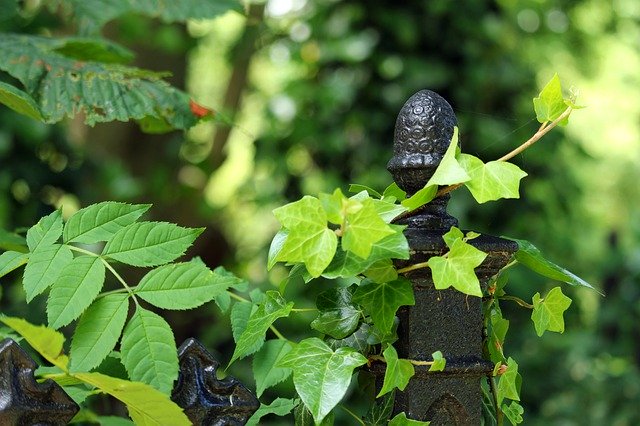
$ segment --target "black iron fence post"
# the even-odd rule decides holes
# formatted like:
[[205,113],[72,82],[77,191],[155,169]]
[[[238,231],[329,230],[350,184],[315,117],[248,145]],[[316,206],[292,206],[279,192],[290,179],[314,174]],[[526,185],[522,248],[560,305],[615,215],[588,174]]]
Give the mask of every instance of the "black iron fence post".
[[[480,298],[465,295],[453,289],[435,290],[429,268],[409,272],[408,276],[414,287],[416,305],[400,309],[399,340],[396,345],[399,355],[404,358],[429,361],[433,352],[440,350],[448,361],[444,372],[428,373],[428,367],[416,367],[416,373],[405,390],[396,394],[394,412],[406,412],[408,417],[425,421],[430,420],[432,425],[479,425],[481,417],[481,380],[492,372],[493,365],[482,358],[483,325],[482,302]],[[423,90],[413,95],[404,105],[397,118],[394,139],[394,155],[388,165],[396,183],[411,195],[422,188],[433,174],[450,143],[457,120],[451,107],[446,100],[434,92]],[[408,226],[405,232],[411,251],[410,260],[399,263],[399,267],[426,261],[433,256],[442,255],[448,251],[441,236],[453,226],[457,226],[457,220],[445,211],[450,197],[448,194],[434,200],[418,213],[400,222]],[[476,272],[484,289],[491,277],[509,261],[511,254],[517,250],[517,245],[513,242],[482,234],[469,242],[489,255]]]

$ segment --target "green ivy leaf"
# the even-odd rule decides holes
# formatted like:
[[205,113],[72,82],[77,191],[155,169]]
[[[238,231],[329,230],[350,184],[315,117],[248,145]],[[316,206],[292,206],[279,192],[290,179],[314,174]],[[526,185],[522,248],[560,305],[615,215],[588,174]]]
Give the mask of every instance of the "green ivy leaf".
[[100,258],[92,256],[81,256],[75,258],[63,268],[57,280],[52,286],[47,303],[47,313],[49,325],[55,329],[62,327],[79,317],[92,302],[99,293],[105,280],[105,267]]
[[202,232],[205,228],[184,228],[171,223],[161,222],[139,222],[130,225],[117,231],[106,245],[102,254],[123,263],[134,266],[144,267],[161,265],[170,262],[183,255],[185,251]]
[[28,303],[36,296],[43,292],[55,282],[64,268],[72,261],[73,255],[69,248],[63,245],[55,244],[43,247],[32,253],[31,253],[24,271],[23,280],[23,285],[26,295],[26,299]]
[[70,351],[70,371],[89,371],[100,364],[114,348],[120,336],[127,318],[129,303],[128,294],[111,294],[96,300],[80,318],[73,336]]
[[408,198],[403,200],[400,204],[404,207],[409,211],[413,211],[419,207],[426,204],[434,199],[437,193],[438,187],[437,185],[427,185]]
[[[564,101],[560,79],[556,73],[552,78],[545,86],[536,98],[533,99],[534,109],[536,113],[537,119],[540,123],[543,123],[556,120],[567,108]],[[564,120],[559,124],[565,125],[568,120]]]
[[366,426],[387,426],[393,411],[395,396],[395,391],[386,394],[381,398],[377,398],[363,420],[365,425]]
[[293,306],[293,302],[287,303],[285,299],[276,291],[267,291],[265,299],[259,306],[257,310],[251,314],[244,330],[237,340],[237,344],[229,364],[232,364],[235,360],[243,358],[255,352],[261,348],[263,344],[266,332],[276,319],[288,316]]
[[26,239],[30,251],[35,252],[40,247],[51,246],[57,242],[62,233],[63,224],[60,210],[56,210],[48,215],[43,217],[27,231]]
[[398,183],[393,182],[384,190],[382,198],[395,198],[395,200],[403,200],[406,196],[406,192],[400,188],[397,184]]
[[133,421],[138,425],[159,425],[187,426],[192,424],[180,407],[169,399],[168,395],[159,391],[144,383],[132,382],[104,375],[100,373],[75,373],[74,377],[116,398],[125,404]]
[[448,148],[436,170],[425,186],[440,185],[451,185],[465,182],[469,180],[470,178],[466,171],[458,162],[456,155],[458,148],[458,128],[457,125],[454,129],[452,138]]
[[318,338],[308,338],[296,345],[281,361],[280,366],[293,369],[294,384],[298,394],[313,416],[316,423],[320,423],[344,396],[350,383],[353,371],[356,367],[366,364],[367,360],[363,355],[350,348],[339,348],[335,352]]
[[372,199],[373,204],[379,217],[386,223],[390,223],[394,218],[408,210],[406,207],[400,204],[395,204],[395,202],[391,202],[386,199],[380,200]]
[[272,403],[267,405],[261,404],[260,408],[249,418],[246,424],[248,426],[254,426],[258,425],[261,418],[266,415],[271,414],[275,414],[279,416],[284,416],[290,413],[296,406],[300,400],[294,399],[276,398]]
[[299,403],[294,410],[294,422],[295,426],[334,426],[335,416],[332,410],[322,421],[323,422],[317,423],[314,419],[312,414],[303,403]]
[[0,102],[20,114],[22,114],[39,121],[43,119],[38,106],[33,98],[25,92],[9,84],[0,81]]
[[63,236],[63,241],[87,244],[91,244],[103,241],[107,241],[120,230],[133,223],[145,212],[152,206],[150,204],[130,205],[132,204],[113,202],[102,202],[79,210],[70,217],[64,227]]
[[562,333],[564,332],[564,324],[563,313],[568,309],[571,304],[571,299],[563,294],[560,287],[555,287],[547,293],[544,299],[541,298],[540,293],[536,293],[533,297],[533,304],[534,306],[531,318],[533,322],[538,336],[542,336],[545,330]]
[[361,323],[356,331],[344,339],[339,339],[325,338],[325,342],[334,350],[341,347],[349,347],[355,349],[359,352],[364,354],[369,353],[370,346],[381,343],[381,340],[378,335],[379,331],[374,327],[366,323]]
[[533,244],[528,241],[504,237],[518,243],[518,250],[515,254],[515,259],[521,264],[541,275],[570,285],[586,287],[591,289],[597,291],[594,287],[587,282],[571,272],[544,258],[541,252]]
[[270,340],[266,341],[260,350],[254,355],[253,362],[253,371],[256,384],[256,393],[259,398],[266,389],[287,379],[291,374],[291,369],[276,366],[279,362],[292,348],[291,343],[286,340],[280,339],[275,340]]
[[495,363],[504,362],[504,357],[503,346],[509,326],[509,321],[503,317],[498,311],[492,311],[490,315],[490,320],[489,322],[490,326],[488,332],[488,349],[491,361]]
[[292,262],[300,262],[304,263],[309,273],[314,277],[318,277],[329,264],[335,253],[337,246],[337,235],[327,227],[327,215],[318,199],[310,196],[305,196],[300,200],[276,209],[272,212],[289,233],[277,254],[273,259],[277,261]]
[[516,165],[505,161],[491,161],[485,164],[477,157],[467,154],[460,154],[459,159],[460,164],[467,172],[472,179],[464,183],[478,203],[482,203],[503,198],[519,198],[519,188],[520,180],[528,175]]
[[386,363],[386,369],[382,388],[376,397],[377,398],[397,388],[402,391],[403,391],[408,384],[410,379],[415,373],[414,368],[410,361],[398,358],[397,352],[392,345],[388,345],[383,353]]
[[316,300],[316,305],[321,313],[311,324],[311,327],[336,339],[341,339],[353,333],[358,326],[361,312],[352,303],[352,292],[347,288],[332,288],[321,293]]
[[498,404],[502,404],[503,400],[506,398],[517,401],[520,400],[519,396],[522,379],[518,371],[518,365],[516,361],[509,357],[507,361],[507,369],[499,378],[497,389],[497,398]]
[[368,198],[362,202],[362,207],[353,212],[347,212],[342,240],[342,248],[346,251],[350,251],[365,259],[369,257],[373,244],[394,233],[394,230],[378,215],[372,200]]
[[410,419],[407,418],[405,413],[403,412],[397,415],[389,421],[388,426],[428,426],[431,422],[426,422]]
[[0,277],[4,276],[18,268],[27,263],[29,256],[29,254],[12,251],[6,251],[0,255]]
[[432,352],[433,363],[430,367],[428,371],[433,372],[444,371],[444,369],[446,365],[446,360],[443,356],[443,355],[441,351],[437,351],[433,353]]
[[367,192],[367,196],[371,196],[379,199],[383,197],[382,196],[379,192],[372,188],[368,186],[359,184],[350,184],[349,188],[349,192],[352,193],[359,193],[363,191]]
[[510,405],[503,404],[501,408],[503,413],[513,426],[514,426],[523,422],[523,418],[524,410],[522,406],[515,401],[511,401]]
[[375,282],[381,283],[393,281],[398,278],[398,274],[396,268],[395,268],[391,259],[383,259],[374,263],[368,268],[364,272],[365,277]]
[[36,326],[20,318],[8,317],[0,316],[0,321],[22,336],[30,346],[52,364],[64,371],[67,371],[68,358],[63,352],[63,346],[65,339],[63,334],[42,325]]
[[121,343],[121,350],[122,362],[131,380],[149,384],[168,396],[178,375],[178,364],[177,351],[172,330],[165,320],[158,315],[137,305],[136,310],[126,326],[123,333]]
[[415,303],[411,282],[403,278],[399,278],[398,280],[387,283],[376,283],[365,279],[355,292],[353,297],[353,301],[363,306],[372,319],[376,327],[380,329],[383,333],[387,333],[391,331],[393,325],[396,312],[400,306],[411,305]]

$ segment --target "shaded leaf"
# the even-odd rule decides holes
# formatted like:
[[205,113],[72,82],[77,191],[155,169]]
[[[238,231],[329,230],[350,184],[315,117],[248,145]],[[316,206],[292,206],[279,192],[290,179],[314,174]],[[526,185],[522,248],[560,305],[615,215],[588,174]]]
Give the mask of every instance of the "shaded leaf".
[[393,411],[395,396],[395,391],[386,394],[381,398],[377,398],[363,420],[365,425],[366,426],[387,426],[388,423]]
[[482,203],[503,198],[519,198],[519,188],[520,180],[528,175],[516,165],[505,161],[491,161],[487,163],[483,163],[479,158],[466,154],[459,155],[459,161],[461,165],[467,172],[472,179],[464,183],[478,203]]
[[279,416],[284,416],[290,413],[300,401],[295,399],[276,398],[272,403],[267,405],[263,404],[260,407],[248,420],[246,424],[248,426],[253,426],[258,425],[261,418],[266,415],[271,414],[275,414]]
[[564,332],[564,323],[563,314],[568,309],[571,304],[571,299],[563,294],[560,287],[555,287],[547,293],[544,299],[541,298],[540,293],[536,293],[533,297],[533,310],[531,318],[534,323],[535,329],[538,336],[542,336],[545,330],[562,333]]
[[243,302],[236,302],[233,306],[231,310],[230,317],[233,337],[235,342],[237,343],[240,337],[246,328],[249,318],[255,305],[251,303]]
[[377,398],[397,388],[402,391],[403,391],[408,384],[410,379],[415,373],[414,368],[410,361],[398,358],[397,352],[392,345],[388,345],[383,354],[386,364],[384,379],[382,388],[376,397]]
[[0,102],[20,114],[25,115],[36,120],[43,120],[38,106],[33,98],[25,92],[9,84],[0,81]]
[[131,62],[134,58],[134,53],[130,50],[118,44],[102,38],[66,37],[62,37],[56,39],[61,45],[53,50],[67,57],[84,61],[95,61],[105,63],[111,63],[126,64]]
[[20,235],[13,233],[0,229],[0,249],[10,251],[8,250],[15,251],[25,253],[29,251],[27,246],[26,239]]
[[55,244],[40,249],[30,254],[29,259],[24,271],[23,282],[27,302],[29,302],[36,296],[44,291],[54,283],[58,278],[64,267],[70,263],[73,259],[73,255],[69,248],[63,245]]
[[403,278],[399,278],[398,280],[387,283],[376,283],[365,279],[355,292],[353,297],[353,301],[363,306],[372,319],[374,324],[384,333],[390,332],[393,325],[396,312],[400,306],[411,305],[415,303],[411,282]]
[[352,292],[346,288],[332,288],[321,293],[316,300],[316,304],[321,314],[311,323],[311,327],[336,339],[341,339],[353,333],[358,326],[361,313],[351,302]]
[[27,263],[29,255],[25,253],[16,252],[12,251],[6,251],[0,255],[0,277],[4,276],[16,269]]
[[266,389],[287,379],[291,374],[291,368],[280,367],[276,366],[279,362],[292,348],[291,342],[281,339],[269,340],[265,342],[260,351],[255,354],[253,361],[253,372],[256,383],[256,393],[259,398]]
[[148,204],[135,205],[110,201],[91,205],[75,212],[67,221],[64,227],[63,238],[64,242],[75,242],[79,243],[90,244],[102,241],[108,241],[116,232],[133,223],[145,212],[152,206]]
[[407,418],[405,413],[403,412],[397,415],[389,421],[388,426],[428,426],[431,422],[425,422],[411,419]]

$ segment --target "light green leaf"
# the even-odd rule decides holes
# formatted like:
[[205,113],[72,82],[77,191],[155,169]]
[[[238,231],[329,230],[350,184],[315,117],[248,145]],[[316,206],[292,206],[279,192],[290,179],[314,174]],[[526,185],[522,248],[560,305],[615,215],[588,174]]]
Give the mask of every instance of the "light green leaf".
[[375,282],[381,283],[393,281],[398,278],[398,274],[396,268],[395,268],[391,259],[382,259],[372,264],[368,269],[364,271],[364,275],[369,279]]
[[136,382],[132,382],[108,376],[98,373],[75,373],[74,377],[116,398],[126,405],[130,416],[137,426],[157,426],[161,425],[184,426],[189,426],[191,423],[180,407],[170,400],[168,395],[160,392],[147,384]]
[[362,207],[353,212],[347,211],[346,218],[342,240],[342,248],[346,251],[350,251],[361,257],[366,259],[370,255],[373,244],[394,233],[394,230],[378,215],[372,200],[368,198],[362,202]]
[[437,185],[427,185],[408,198],[403,200],[401,203],[408,211],[412,211],[426,204],[434,199],[437,193],[438,187]]
[[391,331],[393,325],[396,312],[400,306],[411,305],[415,303],[411,282],[403,278],[399,278],[398,280],[387,283],[376,283],[365,279],[355,292],[353,297],[353,301],[363,306],[372,319],[377,328],[383,333],[387,333]]
[[376,210],[376,212],[385,223],[390,223],[395,218],[409,209],[400,204],[396,204],[383,199],[383,200],[372,199],[373,204]]
[[506,398],[517,401],[520,400],[519,396],[522,378],[518,372],[518,365],[516,361],[509,357],[507,361],[507,369],[499,378],[497,389],[497,396],[498,404],[502,404],[503,400]]
[[4,276],[16,269],[27,263],[29,255],[25,253],[16,252],[12,251],[6,251],[0,255],[0,277]]
[[44,291],[57,280],[64,267],[72,261],[73,255],[69,248],[63,245],[55,244],[43,247],[30,254],[29,259],[24,271],[23,282],[27,302],[29,302],[36,296]]
[[45,359],[55,366],[65,371],[67,370],[68,358],[63,352],[64,336],[60,333],[43,325],[39,326],[34,325],[21,318],[8,317],[0,316],[0,321],[22,336],[29,344],[36,351]]
[[388,345],[383,353],[386,363],[386,367],[383,385],[376,398],[378,398],[396,388],[403,391],[408,384],[410,379],[415,373],[414,368],[410,361],[398,358],[397,352],[392,345]]
[[313,416],[316,423],[320,423],[334,407],[338,404],[345,394],[350,383],[353,369],[366,363],[367,359],[361,354],[350,348],[341,347],[334,352],[318,338],[308,338],[296,345],[281,361],[280,366],[293,369],[294,384],[298,394]]
[[[95,391],[87,388],[83,383],[81,386],[64,386],[63,388],[65,392],[76,404],[81,405],[87,398],[95,393]],[[77,421],[77,417],[77,416],[73,418]]]
[[327,227],[327,215],[322,207],[321,203],[317,198],[306,196],[300,200],[276,209],[272,212],[289,233],[275,259],[276,261],[293,262],[300,262],[304,263],[309,273],[314,277],[318,277],[329,264],[335,253],[337,246],[337,235]]
[[226,292],[228,288],[241,281],[229,273],[223,274],[212,271],[199,259],[195,259],[189,262],[161,266],[151,271],[144,276],[134,291],[136,295],[155,306],[165,309],[191,309],[210,301],[219,295]]
[[490,315],[490,326],[488,332],[488,342],[487,344],[491,361],[495,363],[503,362],[504,358],[504,353],[503,348],[504,342],[509,326],[509,321],[503,317],[498,311],[492,311]]
[[316,303],[320,315],[311,323],[311,327],[336,339],[341,339],[353,333],[358,326],[360,318],[361,311],[352,304],[352,293],[350,289],[346,288],[332,288],[319,294]]
[[319,194],[319,199],[326,214],[328,221],[337,225],[342,225],[344,221],[344,212],[343,210],[348,202],[348,200],[338,187],[332,194],[323,193]]
[[456,227],[451,227],[449,231],[443,235],[443,239],[448,247],[451,248],[455,241],[464,239],[464,235],[461,230]]
[[130,225],[116,232],[103,250],[103,255],[126,264],[140,267],[155,266],[170,262],[183,255],[185,251],[202,232],[205,228],[184,228],[171,223],[161,222],[139,222]]
[[28,246],[31,252],[35,252],[39,247],[44,248],[52,245],[56,243],[62,234],[62,230],[63,224],[60,210],[56,210],[48,215],[43,217],[33,226],[28,230],[26,238]]
[[286,340],[280,339],[275,340],[269,340],[265,342],[260,351],[255,354],[253,360],[253,372],[256,383],[256,393],[259,398],[264,390],[287,379],[291,374],[291,369],[276,366],[279,362],[292,348],[291,343]]
[[260,408],[249,418],[246,424],[248,426],[254,426],[258,425],[261,418],[266,415],[271,414],[275,414],[279,416],[284,416],[290,413],[300,401],[295,399],[276,398],[272,403],[267,405],[261,404]]
[[104,202],[92,205],[79,210],[70,217],[64,227],[63,238],[65,242],[75,242],[79,243],[90,244],[102,241],[108,241],[116,232],[133,223],[145,212],[152,206],[150,204],[136,205],[114,202]]
[[524,411],[523,407],[516,402],[512,400],[509,406],[505,404],[502,405],[502,411],[507,419],[508,419],[513,426],[514,426],[523,422],[523,417]]
[[568,309],[571,304],[571,299],[563,294],[560,287],[555,287],[547,293],[544,299],[541,298],[540,293],[536,293],[533,297],[533,311],[531,317],[533,322],[538,336],[542,336],[545,330],[562,333],[564,332],[564,323],[563,314]]
[[430,425],[430,422],[426,422],[410,419],[407,418],[405,413],[403,412],[397,415],[389,421],[388,426],[426,426]]
[[0,81],[0,102],[15,111],[19,113],[40,121],[43,119],[38,106],[32,97],[25,92],[9,84]]
[[519,198],[519,183],[527,174],[514,164],[502,161],[492,161],[485,164],[479,158],[466,154],[459,155],[459,161],[461,165],[467,172],[472,179],[464,183],[478,203],[482,203],[503,198]]
[[253,311],[255,306],[251,303],[243,302],[235,302],[231,310],[230,317],[233,337],[235,342],[237,343],[240,337],[246,328],[250,316]]
[[394,198],[397,200],[403,200],[406,196],[406,192],[400,188],[397,184],[397,183],[394,182],[391,184],[384,190],[382,199],[383,198]]
[[100,426],[135,426],[135,423],[128,419],[122,417],[114,416],[99,416],[98,419]]
[[436,170],[425,186],[426,187],[434,185],[451,185],[465,182],[470,179],[466,171],[458,162],[456,158],[456,152],[458,148],[458,128],[457,125],[454,129],[452,139],[449,146]]
[[505,237],[518,243],[518,250],[515,254],[515,259],[521,264],[535,272],[543,276],[575,286],[582,286],[597,291],[594,287],[584,280],[569,271],[546,259],[539,250],[529,241],[516,239]]
[[349,188],[349,192],[352,193],[361,193],[359,192],[365,191],[371,196],[378,198],[378,199],[382,198],[382,194],[379,193],[379,192],[372,188],[365,185],[357,184],[350,184]]
[[127,317],[129,304],[127,294],[111,294],[95,301],[80,318],[73,336],[70,351],[70,371],[89,371],[100,364],[114,348],[121,334]]
[[433,362],[428,371],[432,372],[443,371],[446,365],[446,360],[443,356],[443,355],[441,351],[437,351],[433,353],[432,352]]
[[245,329],[239,337],[237,343],[234,353],[229,364],[233,363],[235,360],[240,359],[255,352],[261,348],[263,344],[266,332],[276,319],[288,316],[293,306],[293,302],[287,303],[285,299],[276,291],[267,291],[265,300],[261,303],[256,311],[251,314],[248,321]]
[[[545,86],[536,98],[533,99],[534,109],[536,113],[537,119],[540,123],[543,123],[556,120],[567,108],[563,99],[561,83],[556,72],[552,78]],[[562,125],[566,124],[566,120],[563,120]]]
[[99,293],[103,285],[105,277],[105,267],[100,258],[91,256],[81,256],[74,259],[64,267],[56,281],[52,286],[47,303],[47,313],[49,325],[55,329],[62,327],[79,317],[92,302]]
[[129,321],[124,330],[121,342],[121,350],[122,362],[131,380],[147,383],[165,394],[169,394],[178,375],[178,362],[177,351],[172,330],[163,318],[152,312],[138,306],[133,316]]
[[268,256],[268,261],[267,266],[268,270],[272,269],[278,261],[278,256],[282,249],[286,241],[289,234],[289,231],[285,229],[282,229],[275,235],[270,245]]

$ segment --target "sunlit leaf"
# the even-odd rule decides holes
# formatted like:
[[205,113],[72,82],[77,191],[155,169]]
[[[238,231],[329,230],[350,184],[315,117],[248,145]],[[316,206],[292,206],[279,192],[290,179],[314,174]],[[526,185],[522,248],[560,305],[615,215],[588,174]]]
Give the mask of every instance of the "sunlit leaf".
[[543,300],[538,292],[533,297],[533,310],[531,318],[534,323],[535,329],[538,336],[542,336],[545,330],[561,333],[564,333],[564,321],[563,314],[568,309],[571,304],[571,299],[563,294],[560,287],[555,287],[547,293]]
[[443,355],[441,351],[437,351],[433,353],[432,352],[433,364],[430,366],[429,371],[432,372],[443,371],[446,365],[446,360],[443,356]]
[[[534,109],[536,113],[537,120],[541,123],[543,123],[556,120],[567,108],[563,98],[561,83],[556,72],[552,78],[545,86],[536,98],[533,99]],[[567,118],[559,124],[563,125],[567,123]]]
[[21,318],[7,317],[0,316],[0,321],[18,333],[26,340],[29,345],[53,365],[66,372],[68,361],[68,357],[63,354],[64,335],[54,330],[43,325],[39,326],[34,325]]
[[519,404],[515,401],[511,401],[510,405],[503,404],[501,408],[504,415],[511,423],[514,426],[523,422],[524,408]]
[[461,165],[467,172],[472,179],[464,183],[478,203],[483,203],[504,198],[519,198],[519,188],[520,180],[528,175],[516,165],[505,161],[492,161],[484,164],[479,158],[466,154],[459,155],[459,161]]
[[520,400],[519,396],[522,379],[518,371],[518,364],[513,358],[509,357],[507,361],[506,370],[503,374],[499,376],[496,399],[500,405],[505,398],[517,401]]
[[64,227],[63,238],[64,242],[75,242],[79,243],[90,244],[102,241],[107,241],[117,232],[123,228],[133,223],[145,212],[152,206],[150,204],[134,205],[125,203],[111,202],[102,202],[81,209],[74,213],[67,221]]
[[26,239],[30,251],[34,252],[40,248],[44,248],[52,245],[56,243],[62,234],[63,223],[60,210],[56,210],[48,215],[43,217],[27,231]]
[[345,251],[350,251],[361,257],[366,259],[370,255],[373,244],[394,233],[394,230],[378,215],[372,200],[368,198],[362,202],[362,207],[353,212],[347,212],[346,217],[343,236],[341,241],[342,247]]
[[29,254],[11,251],[6,251],[0,255],[0,277],[4,276],[25,264],[26,264],[29,258]]
[[248,426],[254,426],[258,425],[261,418],[266,415],[271,414],[275,414],[279,416],[284,416],[290,413],[295,407],[299,402],[299,400],[295,399],[276,398],[271,404],[262,404],[258,410],[249,418],[246,424]]

